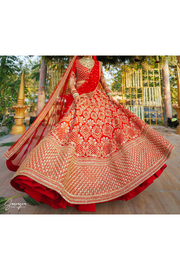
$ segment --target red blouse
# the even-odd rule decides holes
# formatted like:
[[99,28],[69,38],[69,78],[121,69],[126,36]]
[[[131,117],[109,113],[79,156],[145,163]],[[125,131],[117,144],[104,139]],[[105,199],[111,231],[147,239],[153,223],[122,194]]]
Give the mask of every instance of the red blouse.
[[[92,68],[88,68],[82,65],[78,59],[77,58],[76,65],[76,71],[74,72],[72,71],[70,75],[70,80],[69,84],[70,90],[72,94],[74,97],[79,95],[77,90],[76,90],[81,83],[79,82],[88,80],[89,76],[90,73]],[[101,71],[100,82],[106,93],[107,94],[111,93],[111,91],[108,86],[106,82],[104,76],[102,68]]]

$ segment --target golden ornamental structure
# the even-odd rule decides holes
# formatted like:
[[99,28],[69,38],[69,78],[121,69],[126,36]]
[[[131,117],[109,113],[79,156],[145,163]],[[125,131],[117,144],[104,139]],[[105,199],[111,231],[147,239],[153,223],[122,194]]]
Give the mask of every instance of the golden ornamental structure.
[[178,105],[171,106],[177,111],[177,117],[179,121],[179,126],[178,124],[176,133],[180,135],[180,66],[178,63],[177,68],[177,83],[178,99]]
[[29,105],[24,105],[24,92],[25,88],[24,79],[24,68],[23,70],[21,80],[20,88],[18,96],[17,105],[11,107],[15,110],[15,114],[14,118],[15,120],[15,124],[12,128],[10,134],[13,135],[21,134],[25,133],[26,129],[25,130],[25,125],[23,124],[23,120],[25,117],[25,111],[28,106]]
[[150,125],[164,125],[163,110],[163,105],[161,83],[160,67],[158,63],[158,68],[151,69],[147,64],[142,68],[130,67],[126,65],[122,66],[121,80],[122,82],[117,90],[113,94],[114,99],[119,102],[125,107],[145,122]]

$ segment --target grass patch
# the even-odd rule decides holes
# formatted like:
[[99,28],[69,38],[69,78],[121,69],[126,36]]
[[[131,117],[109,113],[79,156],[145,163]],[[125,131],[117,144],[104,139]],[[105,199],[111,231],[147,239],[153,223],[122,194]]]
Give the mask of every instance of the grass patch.
[[6,143],[2,143],[1,142],[0,147],[7,146],[11,146],[16,142],[8,142]]

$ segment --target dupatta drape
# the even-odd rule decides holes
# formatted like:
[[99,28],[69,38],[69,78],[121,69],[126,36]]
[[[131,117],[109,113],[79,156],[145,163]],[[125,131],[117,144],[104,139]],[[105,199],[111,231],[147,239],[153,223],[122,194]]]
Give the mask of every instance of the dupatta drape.
[[[6,164],[9,170],[16,171],[27,156],[31,151],[55,126],[63,117],[65,113],[73,102],[73,98],[71,94],[68,94],[69,86],[69,80],[71,72],[76,70],[75,69],[76,60],[78,56],[74,56],[67,68],[62,77],[56,86],[53,92],[48,101],[45,105],[36,119],[33,123],[23,135],[17,140],[15,144],[10,147],[4,154],[6,158]],[[92,69],[88,82],[84,83],[79,89],[79,94],[84,92],[88,92],[93,91],[99,82],[99,78],[98,74],[99,70],[99,63],[97,60],[96,56],[92,56],[95,61],[94,67]]]

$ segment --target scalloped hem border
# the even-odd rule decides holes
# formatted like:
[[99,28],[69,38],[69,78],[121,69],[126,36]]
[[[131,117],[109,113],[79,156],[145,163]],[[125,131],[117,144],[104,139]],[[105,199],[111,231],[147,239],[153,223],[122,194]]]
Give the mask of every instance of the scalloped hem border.
[[[55,209],[59,209],[61,208],[66,209],[67,206],[74,207],[79,211],[91,212],[95,212],[96,210],[96,204],[98,203],[86,204],[72,204],[68,202],[56,191],[40,184],[32,179],[28,177],[23,175],[20,175],[12,179],[10,183],[13,187],[19,191],[22,191],[26,193],[37,201],[39,202],[43,202],[48,205]],[[167,166],[165,163],[159,170],[146,180],[138,186],[129,192],[119,197],[112,200],[108,200],[104,202],[119,200],[127,201],[133,198],[139,194],[143,191],[150,185],[154,182],[153,181],[159,177]]]

